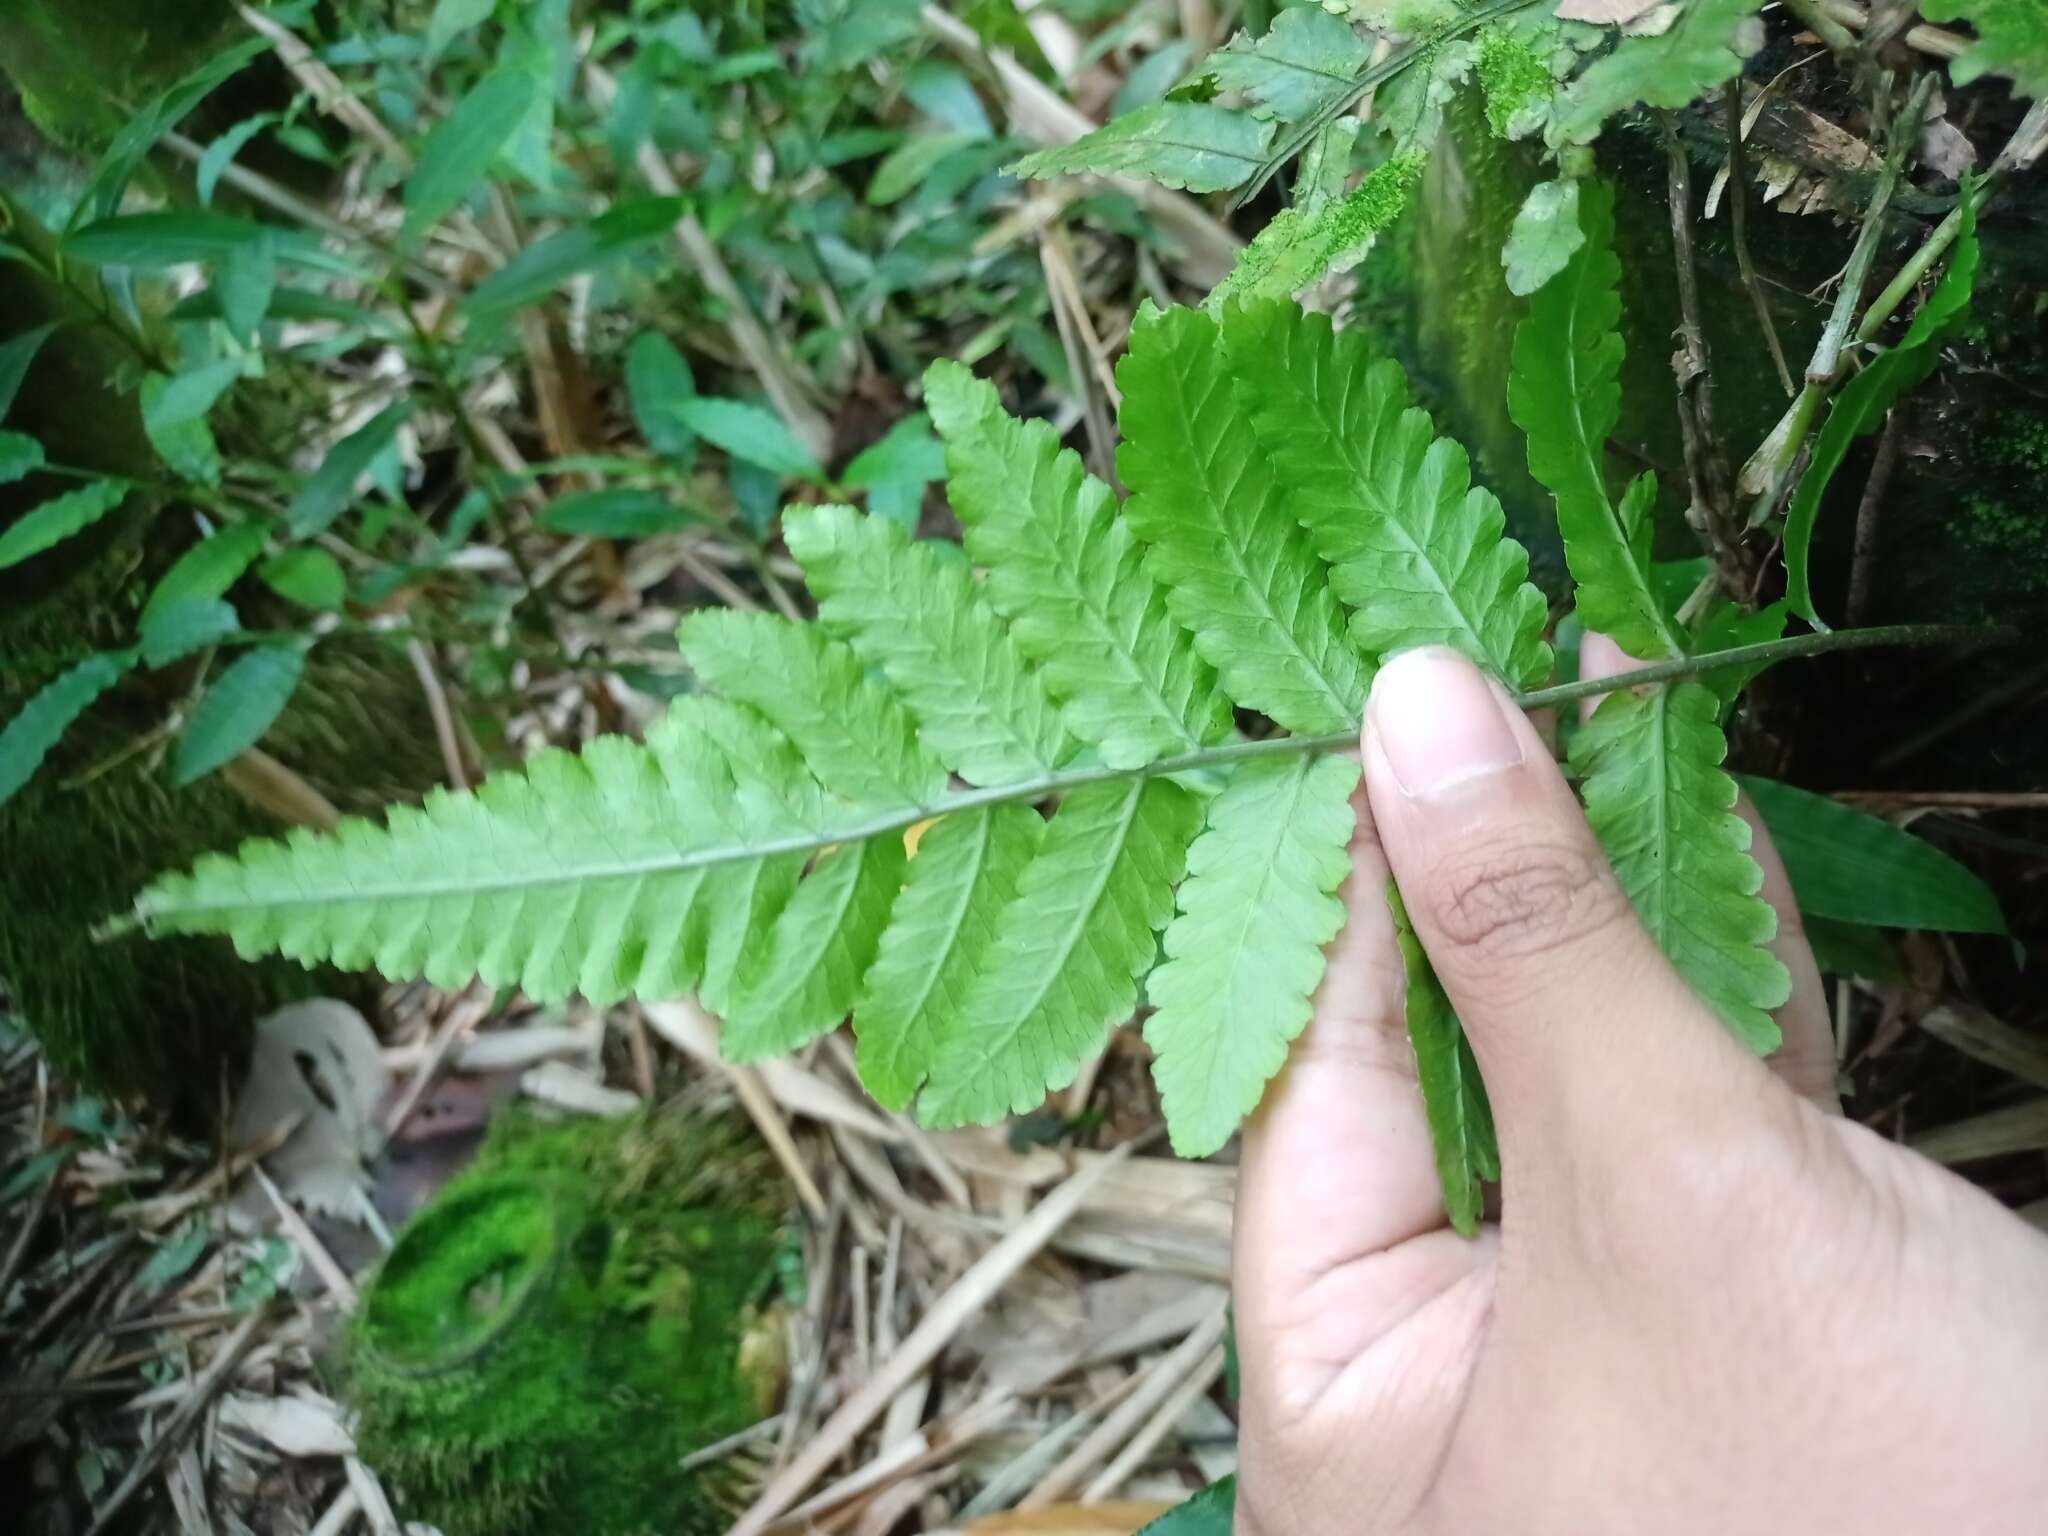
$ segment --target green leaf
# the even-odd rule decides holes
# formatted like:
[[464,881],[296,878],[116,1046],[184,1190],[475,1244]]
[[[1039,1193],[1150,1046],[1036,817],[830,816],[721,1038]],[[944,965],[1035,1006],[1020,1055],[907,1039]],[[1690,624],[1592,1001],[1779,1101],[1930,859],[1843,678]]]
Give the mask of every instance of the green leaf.
[[[537,1001],[559,1002],[576,990],[600,1007],[626,996],[672,998],[698,990],[716,1012],[730,1002],[741,957],[795,891],[806,849],[859,840],[859,810],[827,806],[794,753],[761,722],[720,701],[693,696],[677,699],[645,745],[610,736],[591,742],[579,757],[551,750],[532,758],[523,773],[497,773],[472,794],[434,792],[421,807],[395,807],[384,826],[349,818],[330,837],[247,843],[233,859],[205,858],[190,873],[160,879],[139,897],[136,912],[153,933],[214,932],[232,934],[239,951],[431,979],[441,985],[518,986]],[[764,856],[768,843],[790,850]]]
[[1535,293],[1559,275],[1584,244],[1580,206],[1580,181],[1563,178],[1539,183],[1531,188],[1516,214],[1501,255],[1509,291],[1521,297]]
[[243,341],[253,337],[269,311],[277,286],[277,261],[273,243],[266,239],[233,248],[217,263],[214,287],[218,295],[222,315],[232,334]]
[[731,1061],[750,1061],[788,1052],[835,1028],[854,1007],[861,979],[873,963],[893,902],[903,882],[906,854],[900,838],[874,837],[824,854],[777,918],[764,945],[750,952],[748,972],[726,1014],[720,1041],[721,1054]]
[[67,256],[95,265],[120,265],[149,271],[195,263],[215,263],[249,247],[267,244],[280,262],[343,275],[363,275],[354,263],[327,253],[315,236],[235,215],[212,212],[149,212],[105,218],[68,233],[62,242]]
[[784,478],[818,482],[825,480],[823,468],[782,419],[764,407],[741,401],[695,396],[677,402],[671,409],[692,432],[740,460],[758,466]]
[[1613,192],[1596,181],[1574,200],[1584,242],[1559,273],[1535,292],[1514,337],[1508,392],[1509,414],[1526,435],[1530,472],[1555,497],[1558,523],[1576,590],[1577,611],[1588,628],[1606,634],[1632,656],[1659,660],[1685,654],[1652,584],[1650,566],[1654,480],[1642,476],[1618,509],[1607,494],[1606,444],[1620,418],[1620,377],[1625,349],[1621,328],[1620,264],[1613,251]]
[[1570,761],[1582,781],[1587,816],[1638,912],[1678,971],[1743,1044],[1762,1055],[1778,1047],[1781,1035],[1769,1013],[1790,995],[1790,975],[1766,947],[1776,931],[1775,915],[1759,895],[1763,872],[1749,853],[1751,829],[1734,811],[1738,789],[1722,766],[1727,744],[1718,725],[1719,699],[1703,685],[1689,682],[1609,696],[1574,736]]
[[1499,1151],[1490,1105],[1470,1044],[1413,928],[1397,890],[1389,880],[1387,894],[1406,975],[1405,1012],[1446,1212],[1454,1230],[1469,1238],[1476,1233],[1483,1216],[1483,1182],[1500,1179]]
[[213,772],[260,740],[288,703],[304,671],[305,649],[296,644],[257,647],[244,653],[205,689],[179,740],[172,767],[174,783],[183,787]]
[[1346,22],[1311,4],[1281,12],[1256,42],[1241,32],[1228,46],[1211,54],[1203,69],[1220,89],[1244,92],[1256,114],[1292,124],[1311,117],[1349,93],[1370,61],[1370,48]]
[[221,475],[221,457],[206,418],[225,391],[243,375],[244,363],[240,358],[226,358],[191,369],[174,377],[158,373],[146,374],[141,384],[140,399],[144,431],[173,473],[206,486],[218,486]]
[[558,533],[610,539],[652,538],[678,532],[701,519],[675,504],[665,492],[649,489],[615,487],[570,495],[550,503],[537,520],[542,527]]
[[727,698],[752,708],[791,741],[828,791],[875,807],[930,806],[947,788],[946,770],[918,741],[912,718],[888,691],[868,678],[853,649],[828,637],[815,625],[793,623],[776,615],[705,608],[684,618],[677,633],[682,652],[697,675]]
[[271,48],[268,39],[250,36],[213,54],[151,101],[146,102],[117,133],[94,170],[92,181],[78,200],[77,208],[104,216],[117,208],[135,173],[156,143],[223,83]]
[[432,130],[404,187],[405,239],[417,239],[446,216],[481,183],[529,111],[538,92],[539,82],[531,70],[516,66],[497,69],[481,79]]
[[1154,1072],[1176,1153],[1195,1159],[1218,1151],[1253,1109],[1311,1015],[1311,997],[1325,969],[1322,949],[1343,927],[1344,910],[1335,892],[1351,868],[1348,846],[1356,821],[1349,799],[1359,780],[1359,764],[1344,758],[1300,755],[1241,763],[1209,808],[1207,827],[1190,849],[1176,916],[1163,935],[1164,963],[1152,974],[1146,991],[1155,1009],[1143,1031],[1155,1054]]
[[1772,780],[1744,775],[1737,779],[1765,821],[1773,843],[1785,863],[1801,912],[1843,923],[1881,927],[2000,934],[2008,931],[1997,897],[1972,871],[1929,843],[1889,821],[1853,810],[1831,799]]
[[548,236],[527,247],[465,297],[462,307],[475,317],[511,311],[546,296],[570,278],[615,262],[670,233],[690,206],[686,197],[644,198],[618,205],[599,217]]
[[1329,588],[1329,572],[1292,514],[1279,481],[1236,402],[1218,325],[1204,313],[1177,307],[1162,314],[1148,304],[1140,313],[1117,376],[1123,396],[1119,472],[1131,492],[1124,516],[1132,530],[1151,546],[1145,561],[1175,617],[1194,635],[1194,648],[1216,668],[1223,689],[1240,707],[1259,710],[1294,733],[1319,734],[1346,729],[1360,721],[1371,669],[1351,640],[1343,611]]
[[1920,11],[1929,21],[1940,23],[1966,19],[1976,32],[1978,41],[1950,64],[1951,78],[1960,87],[1990,72],[2010,78],[2016,95],[2048,98],[2048,9],[2038,0],[1921,0]]
[[338,609],[344,604],[347,594],[347,579],[336,557],[324,549],[312,546],[300,546],[285,550],[265,563],[259,570],[259,576],[274,592],[301,607],[318,612]]
[[1873,358],[1837,393],[1787,508],[1783,542],[1788,601],[1794,611],[1820,627],[1810,586],[1810,548],[1824,493],[1856,438],[1879,429],[1896,400],[1929,377],[1939,363],[1939,341],[1967,318],[1980,258],[1974,218],[1974,186],[1966,181],[1959,207],[1960,227],[1948,268],[1895,347]]
[[141,661],[152,670],[159,669],[239,631],[240,623],[235,609],[223,599],[191,598],[178,600],[144,614],[139,630]]
[[125,482],[104,480],[93,482],[37,506],[0,533],[0,570],[17,565],[85,529],[122,503],[130,488]]
[[44,449],[39,441],[23,434],[0,430],[0,486],[20,481],[41,468],[45,462]]
[[1053,147],[1025,156],[1008,169],[1022,179],[1088,174],[1141,176],[1194,194],[1238,187],[1263,166],[1273,133],[1272,122],[1210,104],[1163,101],[1125,115],[1070,144]]
[[935,363],[926,375],[926,403],[947,446],[953,508],[963,525],[968,553],[989,571],[984,589],[993,607],[1008,620],[1020,651],[1041,668],[1049,690],[1060,699],[1069,730],[1098,746],[1111,767],[1129,767],[1215,740],[1230,728],[1226,705],[1214,673],[1167,611],[1163,593],[1143,569],[1143,550],[1116,512],[1113,496],[1043,421],[1017,421],[1002,410],[995,389],[955,362]]
[[1332,272],[1346,272],[1365,256],[1377,236],[1405,212],[1425,165],[1425,155],[1418,152],[1397,155],[1371,171],[1352,192],[1323,203],[1314,211],[1294,207],[1279,212],[1240,254],[1232,270],[1204,301],[1204,308],[1219,315],[1229,303],[1283,297],[1310,286]]
[[678,413],[677,407],[697,395],[693,376],[684,355],[661,333],[650,331],[638,335],[626,352],[626,385],[634,420],[651,451],[686,471],[695,461],[697,439]]
[[259,133],[281,121],[280,113],[264,112],[243,119],[224,131],[209,144],[197,164],[195,178],[199,201],[204,206],[211,207],[219,183],[237,156]]
[[899,419],[882,438],[857,455],[847,466],[840,480],[849,488],[864,488],[882,484],[926,484],[946,478],[945,446],[933,435],[930,418],[921,412]]
[[1308,316],[1289,303],[1264,303],[1232,311],[1223,332],[1240,399],[1295,511],[1332,571],[1332,589],[1351,609],[1351,632],[1369,657],[1430,642],[1454,646],[1513,687],[1536,687],[1550,672],[1550,652],[1542,637],[1548,611],[1541,593],[1527,583],[1527,551],[1504,535],[1505,514],[1490,492],[1470,486],[1467,454],[1453,439],[1436,438],[1428,414],[1409,405],[1406,378],[1396,362],[1373,359],[1368,339],[1356,330],[1336,334],[1326,316]]
[[457,38],[474,29],[492,17],[496,8],[496,0],[437,0],[428,25],[427,38],[427,55],[435,59]]
[[0,344],[0,419],[4,419],[43,344],[58,328],[58,322],[50,323],[20,334]]
[[1047,1094],[1071,1084],[1082,1062],[1103,1048],[1111,1028],[1129,1016],[1137,1002],[1137,979],[1150,965],[1173,906],[1173,891],[1201,819],[1200,801],[1179,786],[1163,779],[1134,779],[1080,788],[1066,798],[1046,830],[1041,851],[1019,878],[1018,893],[1001,917],[1007,938],[975,979],[960,1012],[968,1027],[950,1031],[939,1044],[919,1106],[919,1120],[936,1128],[981,1123],[1037,1108]]
[[157,583],[145,605],[141,618],[144,624],[167,608],[187,601],[220,599],[263,551],[267,531],[258,523],[239,523],[212,534],[181,556]]
[[870,206],[883,207],[898,201],[916,189],[942,161],[962,149],[985,139],[987,135],[967,129],[914,136],[893,149],[877,167],[866,193],[866,200]]
[[1591,143],[1609,118],[1636,104],[1677,110],[1686,107],[1736,76],[1761,33],[1749,39],[1746,25],[1762,0],[1688,0],[1670,27],[1659,34],[1619,37],[1612,52],[1590,64],[1560,95],[1548,135],[1553,146]]
[[308,539],[325,532],[354,501],[358,485],[396,441],[399,430],[413,413],[413,402],[408,397],[393,404],[331,448],[320,465],[293,498],[287,511],[287,529],[295,539]]
[[36,693],[0,732],[0,804],[6,804],[29,780],[65,731],[90,705],[117,682],[133,662],[130,655],[96,654],[81,662]]
[[1019,878],[1042,844],[1046,823],[1031,809],[1016,805],[998,805],[948,816],[933,824],[919,841],[853,1016],[860,1080],[878,1101],[894,1111],[906,1108],[926,1079],[944,1032],[972,1029],[972,1018],[964,1011],[968,988],[1000,941],[998,920],[1017,894]]
[[990,785],[1045,776],[1073,756],[1074,747],[1045,688],[989,605],[959,549],[933,542],[914,542],[896,525],[837,506],[790,509],[783,522],[786,539],[819,603],[820,623],[845,640],[865,663],[881,671],[918,719],[920,738],[946,765],[972,785]]
[[1157,1520],[1144,1527],[1138,1536],[1232,1536],[1235,1517],[1235,1474],[1231,1474],[1201,1490]]

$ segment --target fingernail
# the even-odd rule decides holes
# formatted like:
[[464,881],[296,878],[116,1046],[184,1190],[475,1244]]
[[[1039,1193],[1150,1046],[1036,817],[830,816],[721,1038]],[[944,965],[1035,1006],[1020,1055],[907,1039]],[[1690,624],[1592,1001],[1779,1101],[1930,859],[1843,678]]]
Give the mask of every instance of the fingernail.
[[1505,706],[1480,670],[1463,656],[1447,647],[1427,647],[1403,653],[1384,664],[1374,680],[1367,710],[1368,732],[1377,742],[1403,791],[1412,798],[1433,798],[1518,765],[1524,759],[1520,740],[1504,712]]

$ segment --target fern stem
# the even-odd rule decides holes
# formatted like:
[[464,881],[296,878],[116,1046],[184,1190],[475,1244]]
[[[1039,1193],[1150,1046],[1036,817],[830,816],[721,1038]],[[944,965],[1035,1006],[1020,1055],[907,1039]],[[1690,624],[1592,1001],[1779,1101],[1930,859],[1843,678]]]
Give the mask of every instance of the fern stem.
[[[1360,745],[1357,727],[1320,736],[1287,736],[1222,744],[1177,754],[1134,769],[1096,765],[1051,772],[1018,782],[964,791],[921,805],[903,805],[864,819],[750,844],[726,844],[681,852],[659,852],[598,865],[585,864],[552,877],[508,876],[501,882],[463,879],[444,886],[410,883],[372,889],[350,887],[351,899],[414,899],[635,875],[650,876],[742,860],[805,852],[899,832],[930,818],[1004,803],[1038,801],[1096,783],[1186,773],[1251,759],[1301,754],[1354,754]],[[1581,681],[1512,695],[1523,710],[1568,703],[1629,687],[1695,677],[1730,667],[1757,666],[1784,659],[1879,646],[2000,643],[2014,638],[2011,630],[1939,625],[1906,625],[1816,633],[1656,663],[1620,677]],[[103,925],[94,935],[102,940],[127,933],[172,910],[186,916],[211,904],[179,902],[157,907],[145,894],[132,914]],[[271,899],[269,906],[286,906],[332,900],[332,892],[309,891],[296,899]]]

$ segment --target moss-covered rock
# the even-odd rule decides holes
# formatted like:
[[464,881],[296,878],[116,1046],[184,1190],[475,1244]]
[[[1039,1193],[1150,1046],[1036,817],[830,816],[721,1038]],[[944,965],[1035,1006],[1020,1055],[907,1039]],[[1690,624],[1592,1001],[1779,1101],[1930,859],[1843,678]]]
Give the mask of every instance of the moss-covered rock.
[[233,0],[0,0],[0,64],[18,87],[32,119],[58,143],[93,143],[106,139],[128,119],[121,103],[138,104],[203,60],[236,24]]
[[727,1465],[684,1473],[682,1458],[763,1418],[780,1386],[779,1325],[770,1297],[780,1239],[774,1180],[757,1147],[718,1122],[667,1115],[551,1124],[516,1114],[498,1122],[475,1163],[408,1224],[369,1287],[347,1348],[343,1371],[363,1456],[401,1491],[403,1513],[455,1536],[627,1536],[715,1532],[728,1523],[737,1480]]

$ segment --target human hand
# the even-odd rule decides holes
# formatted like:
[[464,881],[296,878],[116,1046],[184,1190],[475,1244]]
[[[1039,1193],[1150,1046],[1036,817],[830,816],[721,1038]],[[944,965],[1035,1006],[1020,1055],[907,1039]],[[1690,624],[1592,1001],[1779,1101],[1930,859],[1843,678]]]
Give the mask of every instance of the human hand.
[[[1243,1413],[1236,1526],[1239,1535],[1673,1536],[1836,1531],[1951,1536],[2048,1530],[2048,1241],[1969,1184],[1839,1117],[1824,997],[1782,867],[1758,826],[1755,844],[1794,992],[1779,1016],[1786,1044],[1768,1063],[1743,1051],[1671,968],[1630,906],[1543,741],[1501,690],[1453,652],[1431,649],[1389,662],[1375,683],[1362,744],[1365,768],[1346,931],[1333,950],[1313,1021],[1246,1133],[1233,1260]],[[1503,1150],[1502,1218],[1468,1242],[1446,1226],[1402,1011],[1403,973],[1383,892],[1389,868],[1486,1074]],[[1628,665],[1608,642],[1588,637],[1588,676]]]

